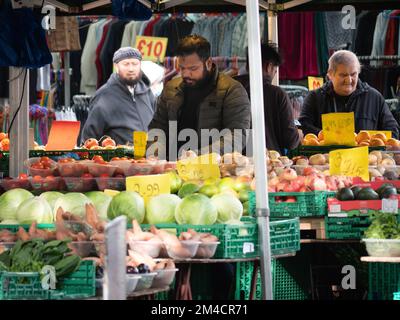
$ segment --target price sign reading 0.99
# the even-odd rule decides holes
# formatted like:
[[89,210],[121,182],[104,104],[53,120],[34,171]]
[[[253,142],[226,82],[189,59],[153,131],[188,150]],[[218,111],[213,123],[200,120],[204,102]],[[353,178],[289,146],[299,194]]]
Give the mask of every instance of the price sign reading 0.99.
[[329,153],[330,175],[343,175],[353,177],[360,177],[365,181],[369,181],[368,154],[368,147],[360,147],[356,148],[337,150],[332,151]]
[[352,146],[356,145],[354,131],[355,131],[354,116],[354,112],[350,112],[348,113],[334,113],[322,114],[321,118],[322,122],[322,129],[323,129],[325,145],[343,145]]
[[137,36],[135,46],[141,53],[144,61],[145,60],[156,62],[163,62],[166,52],[168,42],[168,38],[154,37]]
[[166,194],[170,193],[170,179],[168,175],[164,174],[158,175],[138,176],[126,177],[126,190],[131,191],[138,192],[144,199],[146,203],[149,198],[156,196],[160,194]]

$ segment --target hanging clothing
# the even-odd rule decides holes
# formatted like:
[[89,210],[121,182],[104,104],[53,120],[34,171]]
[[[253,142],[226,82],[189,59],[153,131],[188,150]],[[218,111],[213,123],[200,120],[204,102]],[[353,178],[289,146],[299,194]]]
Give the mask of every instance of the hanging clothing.
[[[379,56],[384,55],[384,52],[386,37],[387,28],[389,23],[389,15],[390,11],[384,11],[378,15],[376,22],[373,40],[373,45],[372,50],[370,55],[373,56]],[[371,61],[371,66],[378,66],[382,65],[382,62],[378,61]]]
[[306,12],[304,13],[280,13],[278,19],[279,43],[284,62],[280,67],[280,79],[300,80],[308,76],[313,76],[318,75],[318,65],[315,30],[314,23],[314,13],[310,12]]
[[103,72],[103,67],[101,63],[100,56],[101,50],[103,49],[105,41],[107,35],[109,30],[109,26],[111,21],[110,21],[104,26],[103,31],[103,33],[100,41],[99,44],[96,49],[96,59],[95,61],[97,73],[97,88],[101,87],[107,80],[108,79],[104,79]]
[[193,27],[194,23],[185,19],[180,18],[176,17],[172,17],[172,18],[166,21],[160,33],[159,37],[167,37],[168,41],[166,53],[166,56],[176,56],[176,49],[178,44],[180,40],[186,36],[191,34]]
[[[343,48],[343,45],[346,45],[352,42],[353,33],[353,29],[344,29],[342,26],[342,21],[345,15],[341,12],[324,12],[322,13],[316,13],[316,17],[323,20],[324,27],[326,31],[325,35],[321,32],[321,36],[326,39],[328,47],[332,50],[336,50],[339,48]],[[316,26],[316,32],[320,31]],[[318,25],[323,26],[319,21]],[[321,18],[319,17],[321,14]]]
[[356,22],[357,20],[356,30],[354,34],[354,38],[352,46],[352,51],[356,54],[361,56],[364,55],[370,55],[372,50],[374,35],[374,33],[377,17],[379,13],[375,11],[371,11],[367,12],[363,12],[357,17]]
[[[384,51],[384,55],[396,55],[398,51],[399,29],[399,24],[400,10],[394,10],[390,15],[387,31]],[[395,61],[386,61],[385,65],[390,65]]]
[[324,23],[324,17],[323,13],[317,12],[315,15],[315,29],[317,52],[318,62],[318,66],[319,74],[326,74],[328,69],[328,63],[329,55],[328,44],[326,34],[326,26]]

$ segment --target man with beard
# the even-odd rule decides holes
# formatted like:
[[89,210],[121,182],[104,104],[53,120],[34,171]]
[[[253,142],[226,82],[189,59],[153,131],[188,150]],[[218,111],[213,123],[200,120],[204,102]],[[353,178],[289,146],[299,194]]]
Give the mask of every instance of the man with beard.
[[142,58],[141,54],[137,49],[129,47],[119,48],[114,54],[113,60],[116,72],[112,74],[107,83],[97,90],[90,103],[90,109],[87,120],[84,126],[82,134],[82,141],[91,138],[99,139],[106,134],[116,141],[117,144],[125,144],[133,141],[133,131],[147,131],[149,124],[153,117],[155,110],[155,99],[150,88],[150,80],[141,72],[141,62]]
[[[203,37],[196,35],[189,35],[181,40],[177,49],[178,64],[181,76],[168,82],[157,102],[157,109],[153,119],[148,129],[162,129],[167,137],[167,147],[177,143],[178,157],[181,153],[179,148],[186,149],[183,145],[190,141],[176,141],[180,132],[185,129],[192,129],[193,133],[196,133],[198,138],[196,151],[200,153],[215,152],[222,153],[227,150],[233,150],[242,152],[246,142],[244,137],[245,129],[250,129],[250,119],[251,115],[250,104],[246,91],[240,83],[228,76],[220,73],[210,57],[210,43]],[[216,129],[221,135],[203,141],[199,141],[202,134],[201,129]],[[170,123],[177,121],[177,137],[169,136]],[[233,134],[236,128],[242,137],[242,141],[234,141]],[[167,151],[170,160],[177,155]]]

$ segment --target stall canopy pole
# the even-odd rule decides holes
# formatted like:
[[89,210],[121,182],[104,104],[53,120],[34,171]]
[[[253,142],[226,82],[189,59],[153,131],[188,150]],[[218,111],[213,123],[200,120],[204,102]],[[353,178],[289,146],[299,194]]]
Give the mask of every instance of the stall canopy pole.
[[[29,69],[10,67],[10,81],[9,86],[10,90],[10,124],[17,110],[18,113],[12,126],[11,131],[9,133],[11,144],[10,142],[9,173],[10,177],[18,177],[18,175],[26,170],[24,167],[24,162],[29,156],[29,78]],[[21,106],[20,110],[18,111],[19,106]]]
[[263,89],[262,70],[260,40],[259,15],[259,4],[258,0],[246,0],[248,40],[248,46],[249,64],[251,104],[253,129],[253,151],[255,167],[256,183],[256,208],[259,234],[261,269],[262,288],[263,300],[273,300],[272,285],[271,260],[270,241],[268,192],[267,187],[267,178],[265,146],[264,108],[263,97]]
[[64,61],[64,95],[65,99],[64,101],[64,105],[66,108],[70,107],[70,97],[71,99],[70,92],[71,83],[70,72],[70,52],[65,52]]
[[[278,46],[278,16],[276,11],[269,10],[268,13],[268,39],[269,41],[277,44]],[[272,81],[272,85],[279,86],[279,70]],[[274,0],[270,0],[270,3],[275,3],[276,1]]]

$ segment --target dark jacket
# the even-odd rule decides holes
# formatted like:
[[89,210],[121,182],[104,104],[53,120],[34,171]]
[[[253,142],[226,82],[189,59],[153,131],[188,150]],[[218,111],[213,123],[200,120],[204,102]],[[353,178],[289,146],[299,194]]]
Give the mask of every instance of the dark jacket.
[[[204,99],[199,105],[198,114],[198,122],[197,131],[198,137],[201,137],[201,129],[216,129],[220,131],[224,129],[250,129],[251,114],[250,103],[246,92],[241,84],[230,77],[219,72],[214,65],[215,71],[212,78],[214,89]],[[149,129],[159,129],[163,130],[170,144],[176,144],[177,136],[169,136],[169,121],[178,121],[179,117],[179,113],[184,101],[183,82],[181,76],[168,82],[158,100],[156,113],[152,121],[149,126]],[[229,139],[229,135],[226,135],[220,139],[220,153],[223,153],[224,147],[223,142],[232,145],[232,139]],[[242,130],[242,141],[241,150],[235,149],[240,152],[245,146],[246,140],[244,136],[244,130]],[[216,152],[215,145],[212,145],[213,151]],[[168,153],[168,143],[167,145],[167,155]]]
[[[284,149],[295,149],[300,143],[300,136],[294,122],[293,109],[288,96],[286,92],[279,87],[273,85],[265,79],[263,85],[264,117],[266,141],[266,147],[270,150],[275,150],[284,155]],[[236,80],[242,83],[250,98],[250,88],[249,75],[248,74],[235,77]]]
[[[398,138],[399,134],[399,127],[388,107],[382,95],[375,89],[358,79],[356,91],[352,93],[346,105],[346,110],[341,110],[341,112],[354,112],[355,122],[355,128],[356,132],[363,130],[391,130],[394,138]],[[299,120],[304,133],[311,133],[318,134],[322,127],[321,115],[323,114],[336,112],[335,107],[335,95],[332,83],[329,81],[320,88],[309,93],[305,99],[301,114]]]
[[139,81],[135,87],[134,96],[132,96],[127,86],[120,80],[118,74],[112,74],[107,83],[100,88],[95,94],[90,103],[90,111],[82,133],[82,142],[89,138],[93,138],[100,139],[103,135],[107,135],[114,139],[117,144],[125,144],[133,141],[133,131],[147,131],[149,124],[153,117],[155,109],[155,99],[149,86],[150,82],[144,74],[141,81]]

